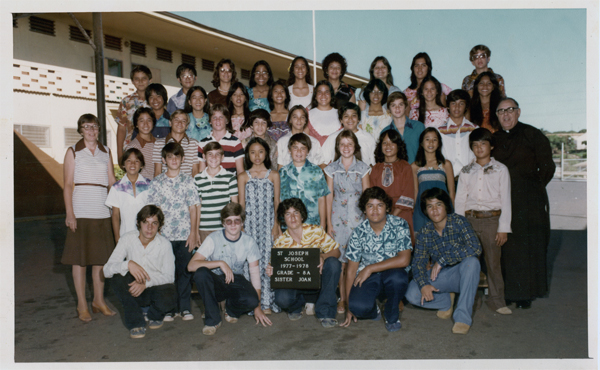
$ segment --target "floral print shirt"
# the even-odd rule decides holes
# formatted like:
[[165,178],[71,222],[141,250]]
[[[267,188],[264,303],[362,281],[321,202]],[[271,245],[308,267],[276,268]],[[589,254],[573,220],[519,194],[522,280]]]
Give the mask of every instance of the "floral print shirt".
[[187,240],[190,234],[191,228],[191,221],[189,207],[200,204],[198,193],[192,177],[181,172],[174,178],[167,177],[166,172],[162,173],[153,179],[150,185],[148,200],[148,204],[153,204],[159,207],[163,211],[165,218],[165,222],[160,232],[171,241],[176,241]]
[[[406,250],[412,250],[412,246],[409,227],[407,222],[402,218],[387,214],[386,217],[386,223],[380,234],[376,235],[372,228],[368,219],[366,219],[358,226],[354,230],[349,240],[346,255],[349,260],[360,263],[357,274],[368,265],[378,263],[397,256],[399,252]],[[404,270],[409,271],[410,267],[409,265]]]
[[280,178],[280,195],[281,201],[291,198],[300,198],[305,205],[308,213],[308,217],[305,223],[315,225],[321,225],[319,213],[318,199],[330,193],[322,169],[306,160],[304,165],[299,172],[292,162],[283,167],[279,170]]

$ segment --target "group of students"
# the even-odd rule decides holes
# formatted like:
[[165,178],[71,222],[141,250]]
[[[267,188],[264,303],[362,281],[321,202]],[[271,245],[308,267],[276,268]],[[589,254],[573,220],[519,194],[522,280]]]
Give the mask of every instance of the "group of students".
[[[479,256],[484,252],[490,290],[487,305],[498,314],[511,314],[505,299],[499,251],[511,230],[511,188],[508,168],[490,156],[495,141],[492,133],[500,128],[499,118],[519,110],[515,100],[504,97],[504,80],[487,67],[491,53],[483,44],[471,49],[470,58],[476,69],[463,82],[463,89],[451,90],[431,76],[431,60],[425,52],[416,55],[411,66],[411,85],[403,93],[394,85],[388,60],[377,56],[370,68],[371,81],[360,92],[342,82],[347,62],[338,52],[328,55],[322,63],[326,79],[313,86],[306,59],[297,56],[291,64],[289,81],[275,81],[268,63],[260,60],[253,66],[249,88],[236,80],[235,66],[229,58],[219,61],[213,77],[214,90],[209,93],[194,84],[197,75],[194,66],[183,64],[176,71],[182,89],[167,102],[166,90],[160,84],[150,84],[151,72],[144,66],[136,66],[130,76],[138,91],[124,100],[119,110],[118,153],[125,176],[112,186],[105,203],[110,208],[116,248],[104,266],[104,277],[124,280],[112,286],[126,310],[126,324],[133,339],[145,336],[144,314],[153,330],[177,316],[191,321],[191,286],[194,281],[205,305],[203,334],[213,335],[221,324],[221,309],[226,321],[233,323],[249,311],[260,324],[271,325],[267,315],[285,310],[292,321],[301,318],[303,312],[317,316],[324,327],[337,326],[336,313],[346,313],[345,327],[358,318],[377,319],[382,316],[375,299],[385,300],[385,325],[388,332],[400,330],[399,313],[404,295],[411,304],[438,309],[438,317],[451,318],[455,293],[461,293],[454,314],[454,332],[466,334],[470,328],[473,301],[479,280]],[[319,291],[271,290],[270,248],[321,248],[322,287]],[[82,135],[89,133],[85,127],[98,123],[86,115],[80,121]],[[172,287],[144,293],[147,288],[175,283]],[[101,300],[104,314],[114,314]],[[413,281],[407,283],[412,266]]]

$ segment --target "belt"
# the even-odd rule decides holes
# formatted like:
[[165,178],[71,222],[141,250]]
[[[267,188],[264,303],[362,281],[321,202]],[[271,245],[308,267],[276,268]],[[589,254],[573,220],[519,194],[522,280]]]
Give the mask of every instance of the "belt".
[[499,216],[501,215],[501,210],[483,211],[469,210],[465,212],[465,215],[469,217],[480,218],[487,218]]
[[105,188],[107,188],[107,186],[101,184],[87,183],[76,183],[78,184],[74,184],[74,186],[97,186]]

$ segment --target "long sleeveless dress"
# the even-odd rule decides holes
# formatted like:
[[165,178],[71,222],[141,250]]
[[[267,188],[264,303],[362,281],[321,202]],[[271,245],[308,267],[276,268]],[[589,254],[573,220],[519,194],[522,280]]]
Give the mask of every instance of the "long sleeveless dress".
[[438,164],[438,168],[432,168],[420,167],[417,172],[418,186],[418,191],[419,189],[417,200],[414,209],[413,218],[414,230],[418,233],[421,229],[430,219],[421,210],[420,204],[422,193],[426,190],[437,187],[448,192],[446,181],[446,174],[441,164]]
[[247,172],[249,179],[245,186],[245,203],[246,209],[245,232],[253,237],[259,249],[261,257],[259,260],[259,268],[261,275],[261,309],[265,309],[269,308],[275,313],[281,312],[281,310],[274,302],[274,293],[270,286],[270,279],[266,274],[266,268],[270,261],[271,251],[273,242],[271,233],[274,223],[274,184],[268,179],[271,170],[268,170],[264,178],[253,178],[248,170]]

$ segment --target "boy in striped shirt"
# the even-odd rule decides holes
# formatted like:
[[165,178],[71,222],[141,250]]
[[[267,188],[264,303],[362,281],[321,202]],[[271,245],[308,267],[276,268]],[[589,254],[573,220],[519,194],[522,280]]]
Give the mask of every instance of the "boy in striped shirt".
[[224,169],[221,165],[224,155],[224,151],[221,145],[217,142],[209,142],[204,148],[205,158],[207,167],[193,178],[197,188],[200,201],[196,211],[197,217],[197,221],[196,230],[198,230],[200,243],[202,242],[214,231],[222,229],[220,214],[221,210],[230,202],[238,203],[238,195],[237,178],[235,174]]

